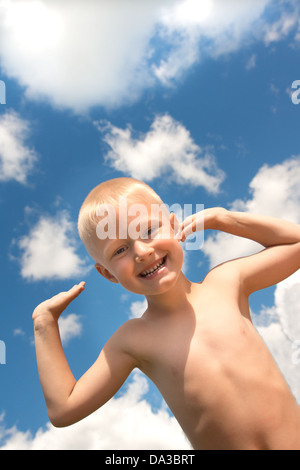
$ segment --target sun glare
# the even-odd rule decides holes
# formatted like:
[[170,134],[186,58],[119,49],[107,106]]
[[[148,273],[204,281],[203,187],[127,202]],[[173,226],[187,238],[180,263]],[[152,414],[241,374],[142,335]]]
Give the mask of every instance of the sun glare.
[[205,21],[210,14],[212,7],[212,0],[185,0],[177,6],[176,12],[176,16],[179,21],[183,23],[201,23]]
[[59,15],[39,1],[26,1],[22,2],[17,2],[14,4],[10,4],[7,19],[7,23],[14,26],[14,31],[17,31],[17,38],[23,48],[33,52],[42,49],[44,50],[54,45],[61,35],[62,28],[61,19]]

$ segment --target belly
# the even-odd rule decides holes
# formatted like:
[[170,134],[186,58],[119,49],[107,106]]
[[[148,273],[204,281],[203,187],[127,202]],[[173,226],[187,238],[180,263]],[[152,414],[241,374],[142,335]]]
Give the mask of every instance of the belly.
[[191,363],[187,363],[185,374],[184,400],[190,415],[198,416],[196,420],[186,419],[185,431],[194,447],[198,449],[263,449],[300,448],[300,424],[299,408],[290,390],[266,347],[258,341],[256,353],[247,351],[253,351],[253,347],[232,354],[233,347],[231,353],[218,356],[211,356],[211,360],[204,364],[198,374],[195,373],[195,365],[191,357]]
[[225,317],[216,315],[200,321],[195,329],[193,336],[184,342],[183,334],[171,332],[172,342],[158,341],[155,353],[151,353],[142,370],[157,385],[168,405],[195,449],[261,449],[300,448],[300,419],[298,406],[266,346],[251,324],[246,322],[236,315],[231,322]]
[[300,450],[300,423],[299,409],[289,392],[276,390],[270,391],[268,402],[263,403],[260,396],[255,398],[255,393],[249,398],[246,393],[244,400],[233,390],[229,392],[232,396],[221,399],[211,407],[206,407],[199,416],[198,424],[193,429],[189,428],[186,432],[192,444],[195,449],[218,450],[274,450],[295,449]]

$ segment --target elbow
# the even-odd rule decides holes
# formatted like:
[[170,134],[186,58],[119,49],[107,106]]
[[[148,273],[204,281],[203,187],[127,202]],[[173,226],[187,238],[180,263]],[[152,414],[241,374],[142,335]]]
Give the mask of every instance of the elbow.
[[48,416],[51,423],[54,427],[59,428],[63,428],[68,427],[80,421],[86,417],[89,413],[82,412],[81,410],[72,408],[64,407],[66,408],[61,408],[57,410],[48,410]]
[[59,428],[63,428],[69,426],[68,422],[60,416],[59,416],[48,414],[50,422],[54,427]]
[[62,428],[67,427],[73,424],[74,424],[75,421],[70,419],[71,418],[65,414],[67,413],[50,411],[48,409],[48,414],[49,420],[52,425],[57,428]]
[[62,422],[59,420],[54,420],[50,419],[50,423],[51,423],[53,427],[58,428],[63,428],[69,426],[63,422]]

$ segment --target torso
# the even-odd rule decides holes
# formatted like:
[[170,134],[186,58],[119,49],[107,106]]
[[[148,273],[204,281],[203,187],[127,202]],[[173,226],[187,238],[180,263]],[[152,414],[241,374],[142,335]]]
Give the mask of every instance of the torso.
[[222,277],[216,271],[199,285],[195,285],[187,309],[151,321],[151,315],[142,319],[143,325],[138,343],[142,371],[155,383],[195,449],[300,449],[300,419],[298,406],[267,348],[251,323],[247,299],[240,298],[238,291],[230,291],[230,281],[222,283]]

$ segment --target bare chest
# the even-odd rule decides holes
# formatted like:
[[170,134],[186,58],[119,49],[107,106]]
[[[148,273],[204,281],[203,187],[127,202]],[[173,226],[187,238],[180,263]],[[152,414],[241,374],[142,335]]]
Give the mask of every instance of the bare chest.
[[191,308],[160,321],[150,329],[148,338],[143,341],[143,354],[142,369],[156,384],[163,394],[173,395],[172,391],[175,387],[181,394],[180,399],[191,399],[193,395],[200,398],[204,390],[210,387],[202,385],[215,381],[215,377],[221,377],[220,372],[238,359],[247,351],[249,341],[253,341],[252,333],[248,330],[253,328],[252,324],[241,315],[237,304],[233,303],[225,307],[218,301],[211,302],[211,299],[202,299]]

